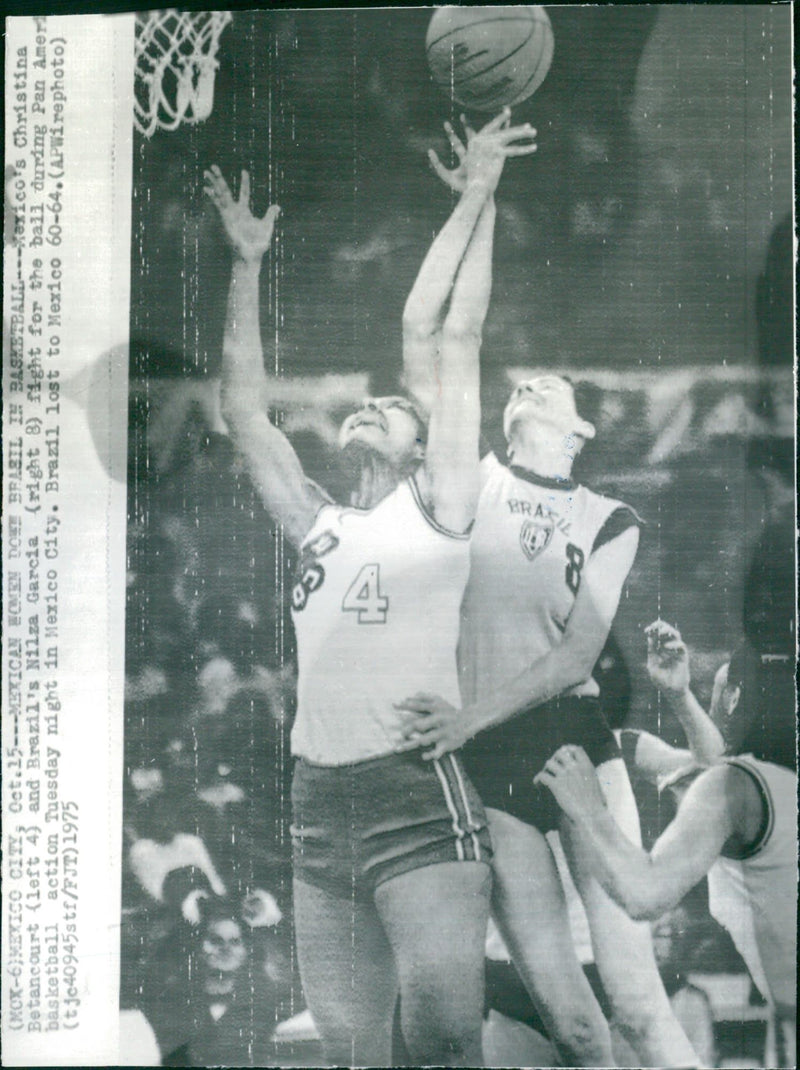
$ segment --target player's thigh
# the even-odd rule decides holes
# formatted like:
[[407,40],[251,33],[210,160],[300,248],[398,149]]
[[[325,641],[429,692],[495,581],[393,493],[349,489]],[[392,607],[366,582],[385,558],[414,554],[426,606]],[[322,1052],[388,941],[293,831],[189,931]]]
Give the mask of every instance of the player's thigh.
[[391,950],[373,902],[340,897],[309,883],[296,879],[294,883],[294,912],[298,958],[305,997],[326,1049],[328,1057],[346,1063],[357,1061],[382,1066],[390,1060],[391,1020],[397,993],[397,984]]
[[475,1011],[479,1022],[483,1007],[484,975],[484,949],[491,893],[491,870],[485,862],[439,862],[409,871],[381,883],[375,893],[376,905],[392,948],[399,980],[404,1016],[415,1009],[447,1017]]
[[550,847],[541,831],[505,813],[487,809],[494,848],[493,864],[495,869],[493,914],[516,966],[548,1027],[566,1044],[573,1044],[581,1037],[595,1034],[599,1042],[607,1041],[601,1014],[576,954],[562,882]]
[[517,940],[528,942],[539,950],[548,945],[556,947],[561,942],[572,948],[564,892],[553,856],[544,836],[539,830],[511,815],[491,808],[486,808],[493,845],[494,882],[492,902],[493,914],[505,938],[511,932]]

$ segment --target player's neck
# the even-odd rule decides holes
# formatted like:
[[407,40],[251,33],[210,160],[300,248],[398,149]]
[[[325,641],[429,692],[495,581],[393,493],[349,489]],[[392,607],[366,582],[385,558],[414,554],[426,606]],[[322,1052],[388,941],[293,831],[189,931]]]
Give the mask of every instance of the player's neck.
[[357,508],[369,509],[374,507],[397,487],[402,477],[396,466],[377,454],[367,453],[361,457],[359,468],[356,474],[356,485],[351,494],[351,505]]
[[574,460],[574,447],[570,452],[570,442],[560,438],[558,442],[541,439],[531,442],[515,443],[509,455],[510,463],[543,478],[562,480],[567,481],[571,479]]

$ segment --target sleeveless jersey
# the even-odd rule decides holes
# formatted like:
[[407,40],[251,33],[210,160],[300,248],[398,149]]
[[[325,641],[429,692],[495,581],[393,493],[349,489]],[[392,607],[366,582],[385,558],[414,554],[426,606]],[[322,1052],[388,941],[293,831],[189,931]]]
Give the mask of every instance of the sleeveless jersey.
[[433,692],[460,706],[456,656],[460,605],[469,569],[469,538],[446,531],[426,513],[412,477],[370,510],[324,505],[302,545],[298,578],[292,593],[292,613],[298,644],[298,710],[292,734],[292,753],[320,765],[349,764],[392,753],[402,739],[400,715],[393,705],[418,691]]
[[[582,571],[593,551],[639,519],[630,507],[567,481],[540,479],[522,470],[504,466],[491,454],[481,461],[482,486],[471,544],[471,571],[462,609],[459,666],[463,700],[468,703],[489,697],[498,686],[514,678],[560,642],[582,580]],[[592,678],[567,693],[577,695],[597,695],[600,689]]]
[[796,774],[788,769],[744,755],[729,759],[729,764],[745,770],[754,780],[764,801],[766,816],[758,841],[739,858],[721,856],[708,873],[709,905],[712,916],[728,930],[756,985],[767,1000],[792,1008],[796,1002],[797,844]]

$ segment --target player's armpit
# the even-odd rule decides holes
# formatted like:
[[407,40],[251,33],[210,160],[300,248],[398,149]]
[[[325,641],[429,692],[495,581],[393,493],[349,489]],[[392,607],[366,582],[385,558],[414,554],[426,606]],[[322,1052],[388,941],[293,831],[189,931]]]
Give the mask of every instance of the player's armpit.
[[263,412],[251,411],[230,419],[231,433],[235,444],[246,460],[249,473],[264,505],[275,521],[282,525],[287,536],[297,548],[312,526],[321,507],[330,501],[318,487],[306,477],[296,453],[286,436],[275,427]]

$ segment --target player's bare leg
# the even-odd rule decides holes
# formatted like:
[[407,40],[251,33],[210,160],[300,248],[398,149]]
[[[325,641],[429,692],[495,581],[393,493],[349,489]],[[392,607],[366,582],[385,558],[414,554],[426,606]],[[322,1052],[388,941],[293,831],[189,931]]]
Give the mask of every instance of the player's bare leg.
[[294,881],[294,907],[297,948],[302,983],[308,1006],[321,1037],[326,1060],[333,1066],[391,1066],[391,1024],[397,993],[397,982],[390,948],[373,903],[349,898],[340,898],[304,881]]
[[[644,1067],[698,1067],[699,1061],[684,1031],[674,1015],[657,969],[649,922],[634,922],[622,908],[612,901],[591,874],[584,860],[587,849],[572,825],[565,819],[560,827],[561,838],[575,883],[583,901],[590,927],[596,963],[613,1012],[614,1023],[636,1052]],[[598,776],[611,813],[630,840],[638,844],[641,838],[637,808],[624,763],[620,757],[598,766]]]
[[503,812],[487,808],[494,850],[493,865],[494,873],[493,914],[514,962],[566,1065],[585,1067],[614,1065],[608,1025],[575,954],[563,890],[555,862],[544,837],[538,830]]
[[382,883],[376,891],[376,904],[394,952],[401,996],[402,1033],[413,1065],[482,1066],[481,1030],[484,1001],[484,946],[489,913],[491,872],[487,864],[476,862],[445,862],[416,869]]

